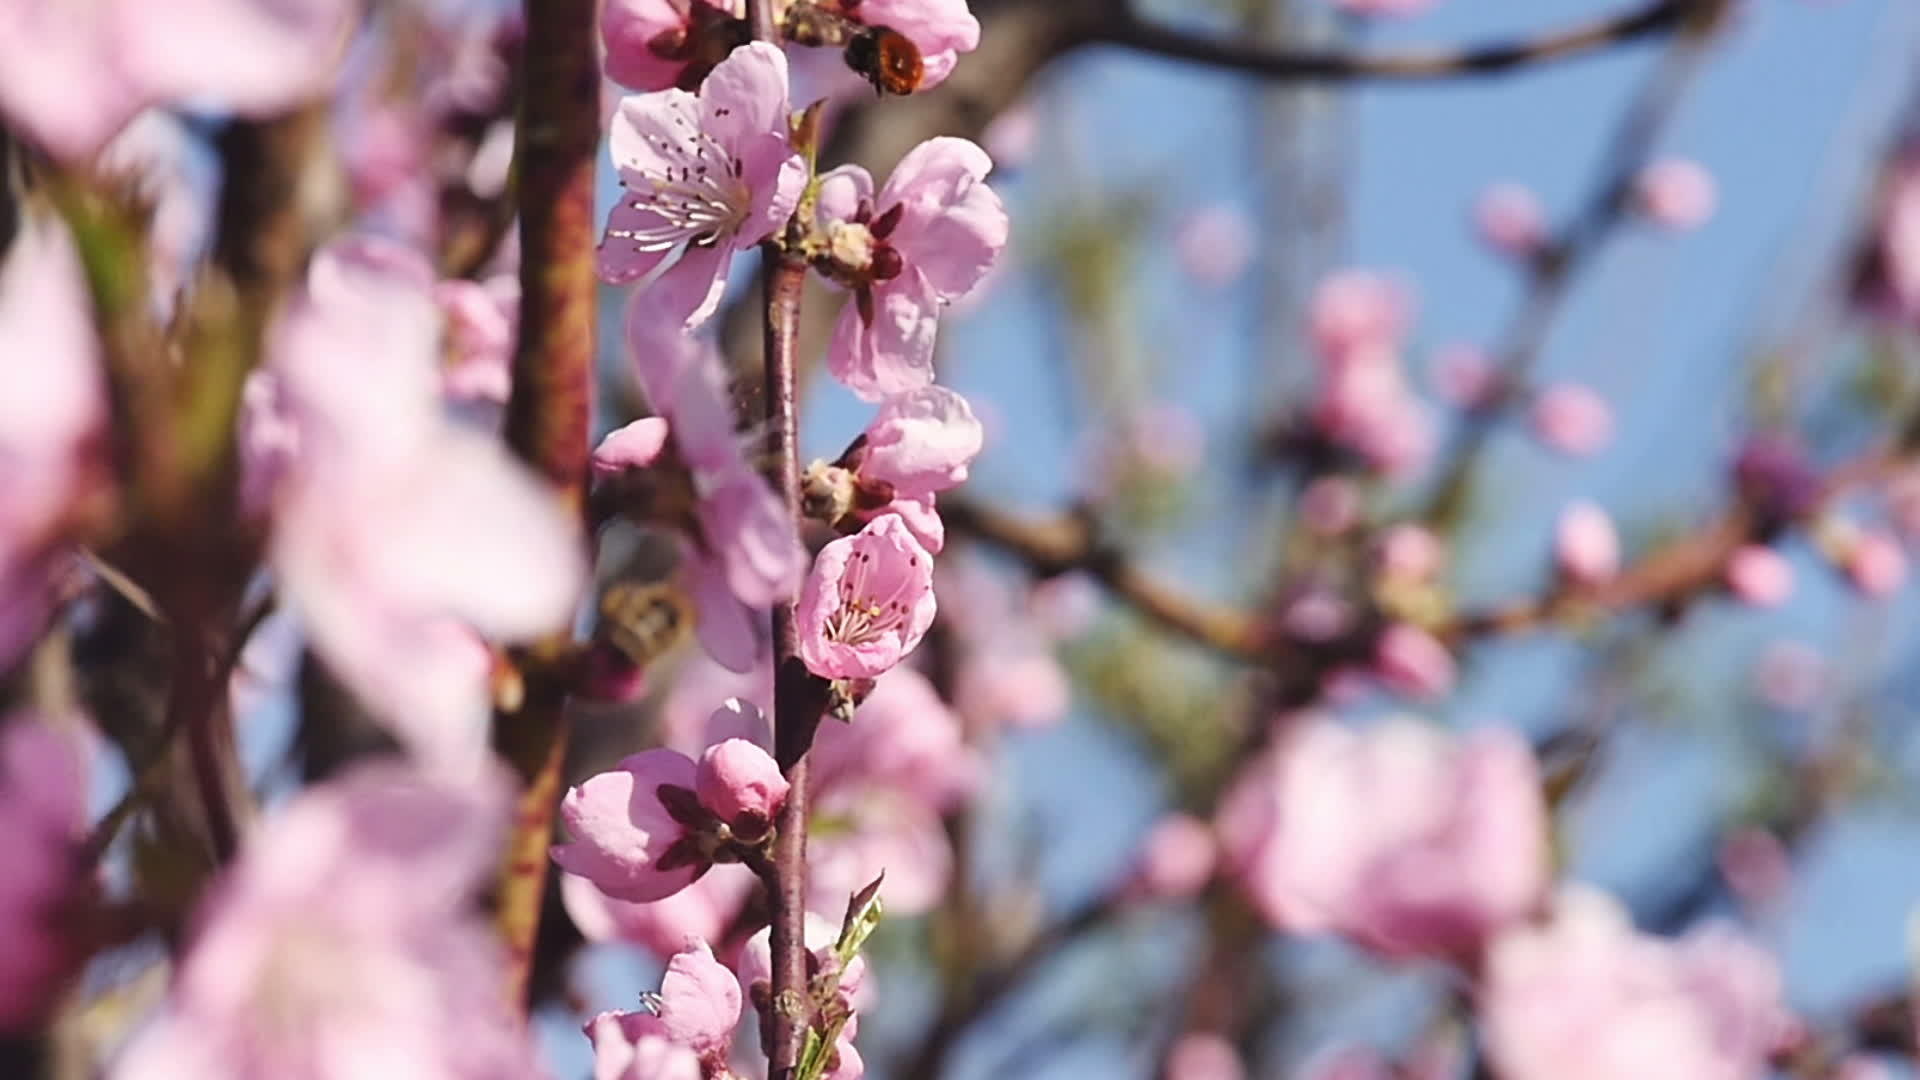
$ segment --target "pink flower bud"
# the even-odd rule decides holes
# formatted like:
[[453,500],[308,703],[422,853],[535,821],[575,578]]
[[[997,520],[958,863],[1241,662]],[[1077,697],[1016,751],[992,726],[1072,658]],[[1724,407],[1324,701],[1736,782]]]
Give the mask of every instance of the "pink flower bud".
[[1889,534],[1879,529],[1861,532],[1853,541],[1844,557],[1846,571],[1856,588],[1870,597],[1884,598],[1899,590],[1907,577],[1907,559],[1898,542]]
[[1561,572],[1578,585],[1593,586],[1605,583],[1617,575],[1621,559],[1619,539],[1611,520],[1604,510],[1592,502],[1581,500],[1571,504],[1563,510],[1556,529],[1555,554]]
[[1395,623],[1382,633],[1376,646],[1374,668],[1376,676],[1395,692],[1408,697],[1427,699],[1440,698],[1452,690],[1457,678],[1456,665],[1446,647],[1427,631],[1409,623]]
[[1211,878],[1216,862],[1216,843],[1211,830],[1205,823],[1186,815],[1175,813],[1162,818],[1149,832],[1142,844],[1124,888],[1126,894],[1143,900],[1164,901],[1184,900],[1197,894]]
[[1691,160],[1673,158],[1654,162],[1645,168],[1636,181],[1635,193],[1638,209],[1652,222],[1672,230],[1688,230],[1699,227],[1712,217],[1717,205],[1717,190],[1713,176],[1700,164]]
[[1523,258],[1535,253],[1545,241],[1547,228],[1545,211],[1537,196],[1523,185],[1504,181],[1488,187],[1477,200],[1474,209],[1474,220],[1481,239],[1497,252]]
[[1348,270],[1333,274],[1322,281],[1310,300],[1309,329],[1314,344],[1324,359],[1335,359],[1359,349],[1397,346],[1412,317],[1412,301],[1405,287],[1383,274],[1361,270]]
[[1612,411],[1605,398],[1590,388],[1579,384],[1563,383],[1551,386],[1540,393],[1532,408],[1532,420],[1537,436],[1551,448],[1571,456],[1587,456],[1599,451],[1610,441],[1613,431]]
[[707,863],[689,854],[690,831],[663,797],[662,788],[679,789],[691,795],[696,773],[695,762],[674,750],[654,749],[625,758],[614,770],[596,775],[569,790],[561,803],[561,816],[573,840],[553,847],[552,857],[562,868],[586,878],[610,897],[636,902],[659,900],[686,887],[706,869]]
[[1780,606],[1789,598],[1793,588],[1793,569],[1790,561],[1770,546],[1750,544],[1738,548],[1729,558],[1725,570],[1725,581],[1730,591],[1743,602],[1754,607],[1771,608]]
[[732,738],[708,748],[698,763],[695,789],[702,804],[724,822],[756,825],[761,828],[774,819],[789,790],[789,784],[770,755],[759,746],[744,739]]
[[1166,1080],[1244,1080],[1246,1070],[1237,1050],[1229,1040],[1214,1032],[1193,1032],[1181,1036],[1169,1051],[1165,1074]]

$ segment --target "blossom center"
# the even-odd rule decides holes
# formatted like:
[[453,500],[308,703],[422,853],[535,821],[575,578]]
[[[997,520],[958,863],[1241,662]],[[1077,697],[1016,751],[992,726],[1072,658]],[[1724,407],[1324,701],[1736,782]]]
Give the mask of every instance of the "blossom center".
[[[743,164],[704,132],[693,130],[674,140],[663,136],[651,140],[662,162],[662,170],[642,170],[639,184],[624,181],[632,207],[658,215],[661,223],[642,230],[613,230],[613,235],[632,241],[641,252],[664,252],[687,243],[694,246],[711,245],[737,231],[751,212],[751,195],[742,177]],[[676,127],[690,128],[685,117],[674,117]]]
[[[872,579],[873,556],[871,552],[855,550],[838,585],[840,608],[826,623],[826,635],[830,640],[852,646],[871,644],[880,641],[888,634],[900,632],[908,621],[909,609],[903,598],[911,577],[903,573],[885,596],[880,596]],[[917,563],[917,556],[908,556],[910,569]]]
[[873,264],[876,242],[871,230],[866,224],[854,221],[835,221],[830,224],[828,231],[829,254],[834,261],[847,269],[857,272],[867,271]]

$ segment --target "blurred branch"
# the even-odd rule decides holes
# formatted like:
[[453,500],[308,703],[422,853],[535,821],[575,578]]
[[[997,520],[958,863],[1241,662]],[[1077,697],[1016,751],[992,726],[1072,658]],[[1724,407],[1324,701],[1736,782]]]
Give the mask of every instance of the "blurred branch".
[[1275,80],[1293,81],[1378,80],[1425,80],[1507,72],[1571,58],[1678,28],[1697,10],[1713,5],[1718,0],[1658,0],[1630,11],[1592,20],[1536,37],[1463,48],[1415,50],[1369,56],[1338,51],[1296,50],[1194,34],[1146,21],[1126,10],[1097,25],[1089,42],[1114,45],[1164,57]]
[[1242,661],[1265,660],[1272,642],[1259,621],[1246,613],[1205,604],[1140,571],[1123,553],[1100,542],[1090,521],[1078,514],[1045,521],[1028,521],[972,500],[952,499],[939,504],[946,526],[992,544],[1023,559],[1038,575],[1047,576],[1081,569],[1106,585],[1114,594],[1168,630]]
[[1647,164],[1683,93],[1700,69],[1720,5],[1713,0],[1681,6],[1698,13],[1699,23],[1672,41],[1615,131],[1595,185],[1583,209],[1531,260],[1525,298],[1506,328],[1500,348],[1499,396],[1466,414],[1441,458],[1445,470],[1420,518],[1444,523],[1460,515],[1475,469],[1496,421],[1525,395],[1525,383],[1569,294],[1576,275],[1596,256],[1615,228],[1630,211],[1636,177]]
[[[552,484],[558,498],[574,509],[583,508],[590,428],[594,348],[593,183],[599,112],[594,0],[526,0],[522,61],[524,90],[515,134],[522,252],[520,329],[504,426],[510,448]],[[524,701],[496,718],[495,745],[519,772],[526,785],[518,801],[498,891],[496,922],[509,951],[509,994],[516,1003],[525,1000],[548,875],[547,855],[568,737],[565,686],[540,661],[569,645],[565,634],[535,646],[526,661]]]

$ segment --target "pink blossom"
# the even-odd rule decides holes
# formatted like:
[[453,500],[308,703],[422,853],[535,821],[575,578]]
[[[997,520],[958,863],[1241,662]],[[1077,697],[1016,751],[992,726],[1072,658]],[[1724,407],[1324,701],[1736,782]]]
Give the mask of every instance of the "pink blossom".
[[864,432],[866,443],[858,472],[861,479],[889,485],[896,496],[918,497],[948,490],[966,481],[970,464],[983,448],[984,432],[964,397],[943,387],[926,386],[886,398]]
[[639,945],[664,958],[676,953],[689,937],[716,942],[726,932],[758,885],[753,873],[742,864],[720,864],[680,891],[656,901],[641,903],[616,900],[603,893],[586,878],[564,873],[560,884],[563,906],[579,931],[590,942],[623,941]]
[[[793,597],[807,564],[793,521],[781,500],[746,457],[735,426],[720,355],[710,343],[686,335],[662,309],[657,297],[642,293],[631,302],[626,317],[627,342],[638,382],[666,427],[629,425],[618,448],[622,453],[647,451],[656,433],[668,433],[680,463],[688,469],[698,500],[693,512],[700,528],[684,549],[687,576],[696,614],[696,632],[709,654],[733,671],[750,670],[759,649],[759,629],[751,614]],[[625,459],[637,467],[643,454]]]
[[1280,929],[1303,933],[1333,931],[1389,958],[1467,954],[1490,934],[1534,910],[1548,882],[1546,812],[1534,757],[1522,738],[1503,730],[1482,730],[1457,739],[1413,720],[1393,720],[1362,733],[1316,717],[1289,729],[1276,747],[1241,774],[1225,798],[1216,820],[1225,866],[1264,917]]
[[[1008,242],[1009,221],[999,198],[984,182],[992,164],[985,151],[968,140],[940,136],[910,150],[876,196],[870,174],[858,166],[844,166],[822,176],[819,213],[830,243],[839,281],[855,292],[838,319],[827,359],[830,372],[864,400],[878,400],[931,384],[937,319],[941,308],[971,291],[986,274]],[[860,9],[864,17],[875,19],[877,3],[868,2]]]
[[447,317],[448,360],[443,371],[443,390],[449,399],[504,405],[511,390],[511,363],[516,340],[520,287],[516,276],[502,273],[479,283],[458,279],[441,281],[434,286],[433,296]]
[[1002,110],[989,124],[981,137],[997,169],[1005,170],[1022,168],[1029,162],[1040,139],[1040,109],[1032,100],[1022,100]]
[[623,98],[613,119],[609,147],[624,191],[611,214],[599,252],[600,274],[611,283],[627,283],[661,272],[648,288],[657,293],[661,314],[693,330],[717,311],[735,250],[749,250],[790,218],[806,181],[804,163],[788,142],[788,73],[785,55],[769,43],[755,42],[739,48],[713,68],[696,95],[676,88]]
[[99,343],[92,326],[91,305],[73,243],[64,227],[48,216],[24,214],[10,253],[0,271],[0,355],[16,358],[0,365],[0,670],[6,670],[41,627],[51,604],[51,576],[80,504],[105,478],[107,412]]
[[646,468],[658,461],[666,446],[670,431],[669,423],[661,417],[648,417],[634,421],[604,437],[591,455],[590,466],[597,476],[616,476],[630,469]]
[[910,668],[896,667],[881,676],[848,723],[823,723],[816,736],[811,758],[815,789],[826,793],[841,787],[883,786],[914,794],[941,812],[955,808],[980,787],[985,775],[985,763],[965,741],[961,720],[945,703],[925,676]]
[[[591,777],[568,791],[559,810],[572,841],[554,846],[551,857],[564,869],[586,878],[609,897],[636,902],[654,901],[673,894],[691,884],[709,866],[683,813],[676,813],[692,799],[696,780],[696,763],[676,751],[658,748],[624,758],[615,769]],[[671,797],[676,789],[685,795],[680,800]]]
[[813,673],[828,679],[873,678],[893,667],[916,647],[933,621],[936,605],[932,584],[932,560],[897,516],[877,518],[857,535],[833,541],[820,552],[802,590],[797,611],[801,657]]
[[1761,654],[1754,670],[1754,686],[1761,699],[1776,708],[1793,711],[1802,711],[1814,707],[1825,688],[1828,672],[1827,661],[1817,649],[1807,643],[1795,641],[1779,641],[1771,644]]
[[361,766],[328,784],[308,788],[267,822],[201,904],[190,948],[177,968],[162,1017],[137,1035],[109,1074],[117,1080],[191,1080],[285,1076],[291,1061],[310,1080],[361,1080],[369,1075],[517,1079],[538,1073],[531,1047],[501,988],[502,954],[492,931],[473,905],[473,894],[495,871],[508,811],[505,777],[441,779],[382,761]]
[[1451,691],[1457,679],[1456,665],[1446,647],[1428,631],[1409,623],[1393,623],[1381,633],[1375,647],[1374,674],[1395,692],[1405,696],[1423,699],[1439,698]]
[[1713,176],[1699,163],[1688,159],[1671,158],[1654,162],[1646,167],[1636,179],[1635,188],[1638,210],[1654,223],[1673,230],[1689,230],[1699,227],[1712,217],[1717,205],[1717,189]]
[[1337,359],[1365,349],[1395,348],[1406,333],[1413,315],[1413,299],[1405,286],[1394,279],[1373,271],[1348,269],[1329,276],[1318,285],[1309,304],[1310,337],[1323,358]]
[[1844,562],[1848,577],[1859,591],[1870,597],[1883,598],[1895,593],[1904,585],[1907,575],[1907,558],[1897,540],[1883,530],[1862,530],[1847,547]]
[[1498,394],[1501,384],[1500,372],[1493,358],[1483,348],[1468,344],[1455,344],[1438,349],[1431,358],[1431,382],[1436,392],[1457,407],[1464,409],[1477,409],[1489,404]]
[[788,793],[789,785],[772,758],[765,750],[745,739],[733,738],[709,747],[699,760],[694,787],[702,805],[738,832],[763,833],[776,816]]
[[7,873],[0,876],[0,1032],[24,1032],[40,1024],[55,1003],[62,979],[82,956],[57,928],[60,913],[71,910],[83,883],[77,858],[86,813],[84,764],[72,739],[33,717],[18,714],[0,720],[0,850],[7,851]]
[[1610,516],[1599,505],[1587,500],[1577,500],[1564,508],[1557,522],[1554,547],[1556,560],[1561,573],[1577,586],[1590,587],[1604,584],[1618,575],[1621,560],[1620,541]]
[[134,0],[47,3],[13,0],[0,6],[0,114],[57,158],[71,162],[91,157],[147,105],[204,104],[254,118],[282,112],[325,92],[357,15],[358,5],[347,0],[294,0],[277,4],[253,0],[183,0],[159,6]]
[[1247,1074],[1245,1066],[1233,1043],[1220,1034],[1212,1032],[1192,1032],[1180,1036],[1168,1052],[1165,1074],[1165,1080],[1244,1080]]
[[1317,535],[1329,538],[1338,536],[1357,525],[1362,510],[1359,490],[1350,478],[1339,476],[1324,476],[1316,479],[1303,491],[1298,501],[1297,508],[1307,528]]
[[1571,456],[1588,456],[1601,450],[1611,439],[1613,432],[1612,410],[1605,398],[1587,386],[1570,383],[1559,383],[1544,389],[1535,400],[1531,418],[1537,436],[1552,449]]
[[1380,539],[1377,550],[1380,572],[1385,577],[1404,581],[1421,582],[1431,580],[1443,569],[1446,559],[1445,543],[1429,529],[1418,524],[1404,523],[1391,527]]
[[1509,182],[1493,184],[1482,192],[1475,204],[1473,215],[1480,238],[1494,250],[1514,257],[1528,257],[1539,251],[1547,237],[1546,213],[1537,195],[1525,186]]
[[431,272],[413,251],[364,238],[334,245],[315,258],[305,290],[290,303],[271,332],[267,364],[254,378],[271,385],[255,406],[282,409],[296,449],[289,460],[252,460],[256,486],[269,492],[276,511],[270,553],[284,600],[300,615],[316,654],[411,748],[436,764],[470,769],[486,752],[490,658],[479,636],[518,641],[563,627],[572,616],[585,572],[576,526],[557,501],[495,439],[452,421],[442,406],[436,357],[440,314],[430,295]]
[[1793,872],[1791,857],[1779,836],[1765,828],[1745,827],[1733,831],[1721,842],[1717,855],[1717,863],[1730,889],[1747,905],[1757,907],[1770,906],[1783,898],[1792,884]]
[[1509,1080],[1609,1080],[1631,1076],[1683,1076],[1700,1080],[1741,1080],[1764,1073],[1768,1055],[1792,1029],[1781,1000],[1781,977],[1773,958],[1725,927],[1707,927],[1676,942],[1636,932],[1619,904],[1601,893],[1573,886],[1559,894],[1550,923],[1515,928],[1493,942],[1479,996],[1486,1049],[1500,1076]]
[[999,726],[1030,729],[1048,727],[1064,719],[1072,703],[1071,679],[1052,651],[1043,643],[1017,632],[970,650],[956,679],[955,699],[962,712],[975,720]]
[[1174,245],[1181,267],[1199,283],[1214,288],[1223,288],[1238,280],[1256,255],[1255,238],[1259,226],[1243,211],[1230,205],[1215,205],[1198,210],[1185,217],[1175,230]]
[[1424,13],[1436,0],[1334,0],[1335,5],[1352,14],[1371,17],[1408,17]]
[[966,0],[862,0],[858,5],[851,5],[853,16],[867,26],[886,26],[899,32],[911,41],[920,52],[924,67],[920,89],[930,89],[945,81],[957,64],[957,55],[977,48],[980,35],[978,20],[970,13]]
[[676,88],[694,90],[712,66],[701,41],[721,19],[744,17],[743,5],[737,0],[607,0],[601,11],[599,27],[606,52],[606,75],[627,89],[644,92]]
[[1151,901],[1175,901],[1188,899],[1198,894],[1212,877],[1217,860],[1217,847],[1212,830],[1207,824],[1185,814],[1173,813],[1165,816],[1152,827],[1142,843],[1122,888],[1125,895]]
[[1787,600],[1793,589],[1793,569],[1789,560],[1770,546],[1748,543],[1735,550],[1729,558],[1724,571],[1725,581],[1730,591],[1743,602],[1754,607],[1771,608],[1780,606]]
[[1368,347],[1343,353],[1324,365],[1312,413],[1315,424],[1329,439],[1365,457],[1370,465],[1392,476],[1403,475],[1420,466],[1432,452],[1434,437],[1430,416],[1407,383],[1397,355],[1389,348]]
[[691,942],[670,960],[663,977],[657,1014],[666,1033],[673,1041],[694,1050],[705,1061],[723,1065],[742,1011],[741,987],[732,972],[718,962],[705,941]]
[[692,1049],[672,1040],[659,1017],[643,1012],[604,1012],[597,1015],[582,1028],[591,1041],[593,1052],[593,1080],[702,1080],[704,1072],[700,1058]]

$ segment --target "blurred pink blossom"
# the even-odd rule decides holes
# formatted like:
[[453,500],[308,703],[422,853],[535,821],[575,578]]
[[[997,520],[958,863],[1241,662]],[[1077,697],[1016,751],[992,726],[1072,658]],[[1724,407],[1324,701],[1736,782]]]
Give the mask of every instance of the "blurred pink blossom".
[[1001,111],[988,125],[982,137],[983,144],[991,156],[995,169],[1020,169],[1028,163],[1040,139],[1040,109],[1031,99],[1023,99]]
[[1469,344],[1455,344],[1438,349],[1431,357],[1431,381],[1436,392],[1447,401],[1462,409],[1475,409],[1488,404],[1498,392],[1502,382],[1496,361],[1481,347]]
[[752,871],[738,863],[717,865],[688,887],[662,899],[641,903],[613,899],[598,889],[588,878],[564,872],[560,884],[562,901],[569,916],[588,942],[622,941],[642,946],[664,959],[680,949],[688,937],[711,941],[720,940],[758,886]]
[[1770,546],[1758,544],[1746,544],[1735,550],[1729,558],[1724,573],[1728,589],[1741,601],[1752,606],[1766,608],[1778,607],[1786,601],[1792,593],[1794,581],[1792,564],[1786,557]]
[[1243,210],[1233,205],[1219,204],[1197,210],[1185,216],[1177,225],[1174,237],[1174,248],[1181,266],[1187,274],[1203,285],[1217,289],[1231,285],[1243,275],[1256,255],[1257,223]]
[[1457,679],[1457,667],[1448,649],[1428,631],[1410,623],[1398,622],[1387,627],[1380,635],[1375,645],[1373,674],[1395,693],[1417,699],[1436,699],[1450,693]]
[[434,764],[469,769],[485,755],[491,660],[479,635],[509,642],[562,628],[573,614],[585,571],[576,525],[551,494],[492,437],[452,421],[443,407],[436,351],[441,317],[431,295],[431,272],[415,251],[361,237],[337,243],[315,257],[304,291],[287,306],[270,333],[267,363],[253,377],[271,388],[252,402],[256,409],[285,411],[279,421],[293,428],[290,457],[276,461],[272,447],[244,462],[273,500],[274,522],[270,552],[284,602],[300,615],[316,654],[412,749]]
[[1355,526],[1361,514],[1360,491],[1350,478],[1339,476],[1322,476],[1314,480],[1301,494],[1297,502],[1297,510],[1307,528],[1317,535],[1327,538],[1337,537]]
[[1315,424],[1329,439],[1365,457],[1370,465],[1391,476],[1401,476],[1419,467],[1430,456],[1435,438],[1430,415],[1406,380],[1398,354],[1389,347],[1366,347],[1341,354],[1324,365],[1311,412]]
[[1299,1080],[1395,1080],[1395,1073],[1387,1059],[1377,1050],[1369,1046],[1348,1045],[1328,1048],[1317,1053],[1300,1069]]
[[24,1032],[40,1024],[56,1002],[62,980],[82,957],[75,942],[59,929],[62,916],[72,914],[86,881],[78,855],[86,818],[84,761],[73,738],[29,714],[0,717],[0,849],[6,852],[7,870],[0,878],[0,1032]]
[[670,424],[662,417],[646,417],[634,421],[606,435],[592,452],[589,465],[596,476],[616,476],[628,470],[650,467],[658,461],[666,447],[670,432]]
[[609,1012],[599,1013],[582,1028],[591,1042],[593,1053],[593,1080],[703,1080],[704,1070],[700,1058],[692,1049],[672,1040],[658,1016],[644,1012]]
[[1483,730],[1456,737],[1413,720],[1391,720],[1364,732],[1314,717],[1284,732],[1276,746],[1241,773],[1223,801],[1216,821],[1226,868],[1266,920],[1296,933],[1334,932],[1389,958],[1469,955],[1487,936],[1535,910],[1548,883],[1547,822],[1537,765],[1524,739],[1506,730]]
[[1122,895],[1146,901],[1181,901],[1197,895],[1212,878],[1218,857],[1217,844],[1210,826],[1186,814],[1170,812],[1153,825],[1142,842],[1122,887]]
[[11,358],[0,365],[0,672],[7,669],[41,627],[51,604],[52,577],[66,533],[75,525],[79,504],[105,481],[107,407],[100,346],[92,326],[91,305],[73,243],[64,226],[49,216],[26,214],[0,272],[0,354]]
[[1844,564],[1848,577],[1859,591],[1873,598],[1884,598],[1898,591],[1905,583],[1908,571],[1907,558],[1898,541],[1884,530],[1870,529],[1859,532],[1846,547]]
[[1168,1051],[1164,1080],[1244,1080],[1247,1071],[1238,1051],[1230,1040],[1214,1032],[1190,1032],[1180,1036]]
[[1639,211],[1656,224],[1675,230],[1691,230],[1704,224],[1713,216],[1717,203],[1717,187],[1712,174],[1694,160],[1670,158],[1650,163],[1635,180],[1635,195]]
[[1560,572],[1574,584],[1588,588],[1604,584],[1618,575],[1621,561],[1620,541],[1611,517],[1599,505],[1587,500],[1577,500],[1564,508],[1558,519],[1555,538],[1555,556]]
[[310,1080],[363,1080],[370,1075],[520,1080],[539,1071],[525,1031],[503,993],[501,949],[472,901],[477,888],[495,871],[508,811],[506,778],[435,778],[388,761],[362,765],[332,782],[308,788],[266,822],[200,905],[190,947],[176,969],[163,1015],[138,1033],[109,1074],[116,1080],[195,1080],[284,1076],[291,1067]]
[[325,93],[357,17],[359,5],[351,0],[178,0],[162,6],[133,0],[90,0],[81,3],[11,0],[0,4],[0,115],[58,159],[73,163],[91,157],[146,106],[195,104],[257,118],[282,112]]
[[442,375],[444,394],[454,400],[505,405],[511,388],[511,362],[516,340],[520,293],[518,277],[501,273],[481,282],[454,279],[444,280],[434,285],[433,296],[447,317],[447,359]]
[[1446,559],[1445,543],[1431,530],[1419,524],[1403,523],[1389,528],[1377,543],[1377,557],[1380,573],[1385,577],[1402,581],[1423,582],[1433,579],[1444,567]]
[[754,42],[735,50],[708,75],[697,96],[676,88],[623,98],[613,119],[608,147],[623,186],[599,248],[599,273],[608,283],[623,284],[660,274],[643,288],[655,293],[659,314],[692,330],[708,320],[718,308],[735,251],[751,249],[791,216],[805,184],[805,165],[788,141],[788,73],[786,56],[770,43]]
[[1016,632],[969,650],[956,679],[955,700],[961,711],[971,719],[996,726],[1029,729],[1048,727],[1064,719],[1072,703],[1072,686],[1070,677],[1047,643]]
[[1425,13],[1437,0],[1333,0],[1336,6],[1351,14],[1370,17],[1408,17]]
[[1474,206],[1473,216],[1480,238],[1493,249],[1504,254],[1517,257],[1531,256],[1539,250],[1547,238],[1546,212],[1537,195],[1530,189],[1517,183],[1501,182],[1490,186],[1481,193]]
[[828,679],[873,678],[893,667],[915,649],[933,621],[936,605],[932,582],[932,559],[897,516],[884,516],[867,525],[859,534],[833,541],[820,552],[802,590],[796,615],[799,626],[801,656],[812,673]]
[[1337,360],[1358,350],[1397,347],[1412,321],[1413,301],[1408,289],[1399,281],[1371,270],[1345,270],[1326,277],[1317,287],[1309,303],[1309,325],[1311,340],[1324,359]]
[[1614,1080],[1621,1077],[1670,1076],[1702,1080],[1743,1080],[1764,1074],[1769,1055],[1795,1026],[1781,1001],[1782,979],[1773,958],[1725,926],[1707,926],[1675,941],[1636,932],[1619,903],[1593,890],[1572,885],[1561,892],[1546,925],[1517,927],[1495,941],[1489,952],[1479,996],[1486,1050],[1503,1080]]
[[1828,674],[1827,659],[1813,645],[1797,641],[1779,641],[1771,644],[1761,653],[1753,673],[1755,690],[1766,703],[1783,710],[1800,711],[1812,708],[1825,690]]
[[1571,456],[1588,456],[1601,450],[1612,438],[1614,425],[1611,407],[1605,398],[1589,387],[1573,383],[1558,383],[1543,389],[1534,402],[1531,418],[1537,436],[1551,448]]
[[1758,827],[1745,827],[1733,831],[1721,842],[1717,854],[1718,866],[1730,889],[1749,907],[1768,907],[1783,899],[1792,883],[1793,869],[1791,857],[1780,837],[1771,830]]
[[[966,139],[939,137],[924,142],[908,152],[876,195],[871,175],[857,165],[840,166],[820,178],[819,215],[838,263],[856,279],[843,282],[855,290],[855,299],[843,307],[828,351],[828,370],[863,400],[874,401],[928,385],[933,381],[933,352],[940,310],[975,289],[1006,247],[1010,223],[1000,199],[984,181],[992,166],[986,151]],[[877,18],[875,0],[867,0],[860,9],[864,18]]]
[[1910,141],[1895,153],[1883,188],[1878,209],[1877,234],[1873,237],[1865,299],[1874,306],[1888,308],[1894,317],[1911,321],[1920,315],[1920,142]]

